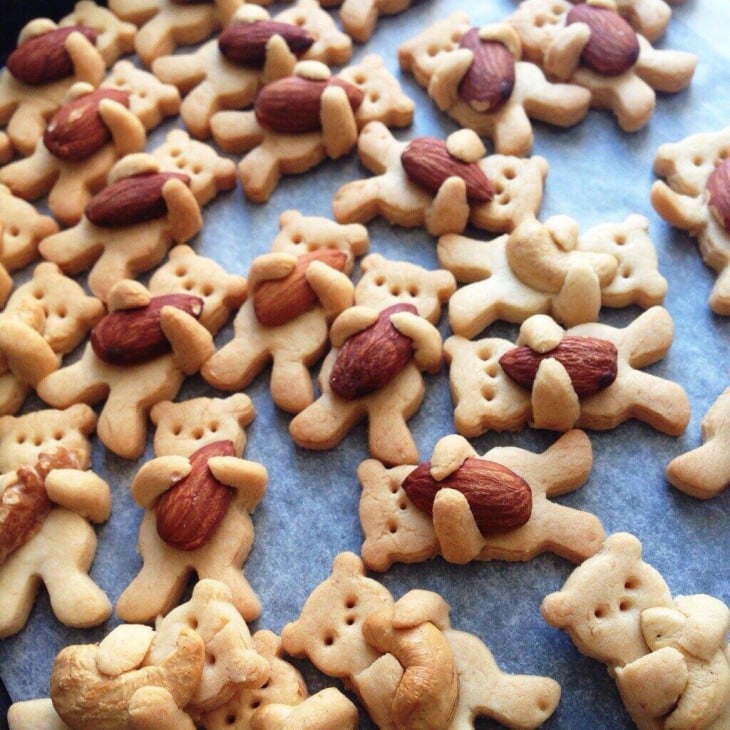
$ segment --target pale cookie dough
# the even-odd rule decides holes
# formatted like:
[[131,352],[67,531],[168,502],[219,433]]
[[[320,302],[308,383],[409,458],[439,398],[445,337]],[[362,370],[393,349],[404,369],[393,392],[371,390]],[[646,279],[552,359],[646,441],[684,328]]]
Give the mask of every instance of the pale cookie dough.
[[[325,218],[304,216],[297,211],[285,211],[279,218],[279,233],[272,243],[272,253],[256,258],[252,264],[250,276],[255,275],[256,281],[251,283],[251,295],[235,316],[233,340],[222,347],[205,364],[201,373],[207,382],[219,389],[236,391],[246,387],[271,361],[272,365],[270,390],[274,403],[287,412],[298,413],[314,401],[314,390],[308,368],[320,359],[326,350],[328,339],[328,326],[337,314],[352,303],[353,286],[348,277],[354,265],[354,259],[367,251],[369,241],[366,229],[358,225],[343,226]],[[344,257],[343,267],[338,271],[320,260],[307,263],[305,277],[309,288],[316,296],[309,308],[288,321],[276,325],[262,324],[256,315],[255,300],[258,285],[296,274],[297,261],[316,253],[341,252]]]
[[[334,78],[350,82],[362,96],[362,103],[353,111],[344,92],[336,88],[327,88],[321,96],[319,117],[321,129],[297,134],[277,132],[260,124],[255,111],[222,111],[212,117],[211,127],[214,140],[224,151],[234,153],[247,153],[238,166],[239,177],[246,197],[255,202],[265,202],[272,194],[282,175],[302,173],[319,164],[326,158],[336,159],[349,153],[356,144],[359,130],[374,120],[392,126],[408,126],[413,119],[414,102],[403,93],[396,78],[390,74],[380,57],[372,55],[365,57],[361,63],[345,69]],[[329,70],[324,66],[305,61],[295,67],[294,76],[323,79],[330,77]],[[259,91],[259,95],[269,93],[272,84],[268,84]],[[300,100],[293,95],[290,104],[295,108]],[[288,77],[272,83],[277,84],[289,83]]]
[[584,484],[590,473],[592,458],[590,442],[584,433],[576,430],[567,433],[541,455],[517,448],[494,448],[480,457],[462,437],[450,436],[440,440],[435,448],[430,464],[449,464],[447,473],[438,474],[441,479],[458,470],[466,458],[479,458],[507,467],[528,483],[532,496],[532,510],[527,522],[520,527],[491,534],[482,534],[476,524],[467,502],[455,488],[443,488],[438,491],[431,515],[419,509],[412,503],[402,484],[415,467],[406,465],[387,469],[377,460],[366,460],[359,465],[358,474],[363,490],[358,511],[365,538],[362,549],[363,560],[369,569],[385,571],[395,562],[419,562],[441,554],[448,562],[463,563],[473,560],[527,560],[545,551],[553,552],[573,562],[580,562],[596,552],[603,542],[604,532],[599,520],[591,514],[554,503],[551,498],[575,490]]
[[326,8],[340,6],[339,17],[346,33],[358,43],[364,43],[369,40],[375,31],[380,16],[387,16],[401,13],[410,7],[413,0],[323,0],[322,5]]
[[359,726],[359,714],[355,705],[338,689],[331,687],[324,689],[293,706],[282,703],[270,703],[258,709],[251,718],[251,730],[304,730],[313,726],[320,730],[356,730]]
[[[466,100],[460,90],[460,83],[477,61],[473,51],[461,46],[462,38],[473,28],[466,13],[458,12],[445,19],[432,24],[418,35],[400,46],[398,52],[401,68],[414,74],[419,84],[424,87],[440,109],[446,112],[461,125],[493,140],[496,153],[519,156],[528,155],[533,145],[533,133],[530,118],[561,127],[570,127],[581,121],[588,111],[591,95],[586,89],[570,84],[554,84],[547,80],[538,66],[521,60],[521,43],[515,30],[505,23],[490,25],[473,31],[481,34],[485,41],[501,43],[507,52],[502,54],[506,62],[501,69],[502,75],[493,79],[501,102],[485,109]],[[509,83],[502,79],[509,74]]]
[[650,730],[721,730],[730,724],[730,656],[728,652],[727,633],[730,626],[730,611],[724,603],[707,595],[678,596],[673,599],[659,572],[641,560],[641,543],[629,533],[617,533],[608,537],[602,550],[573,571],[561,590],[545,597],[540,611],[548,624],[567,631],[580,652],[606,663],[610,674],[615,678],[624,704],[639,728]]
[[[617,376],[613,383],[603,390],[579,399],[575,393],[564,367],[553,358],[546,358],[541,365],[532,393],[507,376],[498,360],[516,346],[507,340],[488,338],[472,342],[460,336],[449,337],[444,346],[446,357],[450,364],[450,387],[455,406],[454,421],[458,432],[467,437],[474,437],[488,430],[519,430],[530,424],[537,427],[564,430],[574,427],[602,430],[613,428],[629,418],[636,418],[667,434],[680,435],[689,423],[690,409],[687,395],[678,384],[638,370],[663,358],[670,348],[673,338],[673,322],[668,312],[659,305],[646,311],[625,328],[621,329],[598,323],[583,324],[569,329],[563,335],[601,339],[614,344],[617,350]],[[551,363],[558,367],[551,369],[545,367]],[[523,325],[523,330],[530,322],[529,318]]]
[[120,57],[134,52],[134,40],[137,28],[134,24],[122,21],[114,13],[90,0],[81,0],[75,4],[72,12],[62,18],[59,22],[59,27],[74,25],[80,25],[91,28],[97,33],[95,45],[107,66],[111,66]]
[[425,226],[431,234],[461,233],[469,222],[478,227],[493,232],[509,232],[523,219],[536,215],[541,205],[544,179],[548,168],[546,160],[538,156],[526,159],[497,155],[483,156],[478,165],[491,183],[494,190],[494,196],[489,202],[469,205],[463,182],[457,177],[447,178],[435,196],[408,178],[401,162],[401,156],[409,144],[395,139],[384,125],[378,122],[371,122],[362,130],[358,142],[358,149],[361,161],[376,177],[348,183],[336,193],[333,205],[334,217],[341,222],[367,222],[379,214],[390,222],[408,227]]
[[672,460],[666,468],[666,476],[672,485],[691,496],[701,499],[708,499],[721,494],[730,483],[730,387],[722,393],[711,407],[703,419],[701,429],[703,445]]
[[[629,132],[637,131],[648,123],[656,104],[656,92],[675,93],[687,87],[692,79],[697,61],[696,55],[680,51],[655,49],[645,37],[637,33],[638,55],[633,63],[622,73],[611,75],[594,70],[582,63],[581,56],[592,33],[587,24],[580,22],[566,26],[566,18],[573,5],[565,0],[525,0],[506,21],[515,28],[521,39],[525,57],[542,66],[549,78],[580,85],[591,92],[591,107],[599,109],[608,109],[615,115],[622,130]],[[609,0],[593,0],[597,13],[617,13],[617,5]],[[611,29],[624,45],[628,42],[626,33]],[[618,49],[614,54],[619,55],[624,51]],[[606,43],[611,37],[601,40]]]
[[[226,58],[220,50],[218,39],[210,41],[191,53],[157,57],[152,66],[154,74],[164,82],[175,85],[185,97],[180,111],[184,124],[195,138],[205,139],[211,136],[210,120],[217,111],[245,108],[252,103],[260,86],[278,78],[291,75],[298,58],[288,47],[281,35],[267,42],[265,62],[259,66],[239,64]],[[349,62],[351,55],[351,40],[338,31],[332,19],[315,0],[298,0],[297,4],[273,17],[273,21],[290,24],[306,32],[314,42],[300,57],[337,65]],[[254,23],[268,20],[269,16],[265,9],[250,5],[242,5],[234,16],[229,27],[237,23]]]
[[12,159],[14,152],[12,145],[9,138],[5,133],[0,131],[0,164],[4,164]]
[[660,146],[655,156],[654,171],[658,176],[667,179],[654,182],[651,191],[651,202],[659,214],[672,225],[684,230],[697,239],[702,260],[719,274],[709,298],[710,307],[715,313],[726,316],[730,315],[730,231],[726,222],[726,211],[719,210],[716,202],[710,200],[710,188],[715,189],[715,197],[727,196],[730,189],[728,172],[730,168],[730,126],[720,131],[694,134],[677,143],[668,143]]
[[666,281],[659,272],[656,250],[648,234],[648,220],[643,216],[631,215],[622,222],[597,225],[580,235],[578,224],[565,216],[554,216],[543,224],[534,219],[525,220],[512,233],[487,242],[454,234],[440,237],[437,250],[440,264],[465,284],[449,299],[449,321],[454,333],[470,339],[499,319],[520,323],[534,314],[548,313],[558,321],[568,326],[596,320],[601,306],[624,307],[635,304],[645,308],[663,303],[667,287]]

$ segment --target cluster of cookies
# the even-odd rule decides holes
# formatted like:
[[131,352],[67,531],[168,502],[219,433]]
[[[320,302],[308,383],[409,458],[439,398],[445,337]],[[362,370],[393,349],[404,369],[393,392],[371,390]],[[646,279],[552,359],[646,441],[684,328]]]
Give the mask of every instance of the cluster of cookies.
[[[513,728],[536,728],[553,715],[561,688],[552,678],[503,673],[480,637],[451,628],[447,601],[432,591],[413,589],[398,599],[364,572],[441,556],[447,562],[524,561],[548,551],[577,565],[561,591],[545,597],[540,611],[548,624],[567,630],[580,651],[605,663],[636,726],[656,730],[722,730],[730,727],[730,610],[710,596],[673,596],[658,572],[642,561],[639,541],[627,533],[607,535],[597,515],[553,501],[588,481],[594,454],[584,429],[611,430],[632,417],[671,437],[683,434],[690,420],[690,402],[681,385],[644,370],[670,352],[674,328],[647,218],[636,214],[583,231],[568,215],[538,220],[549,163],[534,154],[531,119],[564,128],[579,124],[590,108],[611,110],[625,133],[648,125],[659,92],[679,92],[690,83],[697,60],[691,53],[653,48],[672,16],[665,0],[524,0],[505,21],[476,28],[463,12],[436,22],[398,47],[398,63],[461,128],[444,138],[417,137],[402,142],[390,129],[410,126],[416,108],[382,58],[371,54],[351,66],[352,44],[371,37],[379,16],[402,12],[409,0],[345,0],[338,13],[344,33],[316,0],[300,0],[277,15],[243,0],[109,0],[109,10],[83,0],[62,21],[34,20],[23,29],[0,82],[0,332],[0,638],[22,632],[43,582],[57,620],[79,630],[100,625],[112,615],[112,603],[89,573],[96,552],[95,525],[111,519],[113,490],[92,466],[92,433],[111,453],[131,461],[144,455],[151,420],[153,457],[140,462],[129,490],[142,515],[137,546],[143,565],[113,606],[122,623],[97,644],[68,646],[54,659],[48,699],[15,703],[9,715],[11,730],[35,728],[221,728],[346,730],[358,726],[358,707],[334,686],[309,696],[302,675],[283,656],[306,657],[326,676],[341,681],[381,729],[468,730],[481,715]],[[332,450],[366,419],[369,457],[359,465],[362,558],[345,551],[281,635],[248,629],[263,608],[242,570],[254,542],[253,512],[265,496],[269,475],[264,465],[242,458],[255,406],[242,391],[270,366],[270,399],[287,414],[293,443],[308,450]],[[709,304],[720,316],[730,313],[730,128],[664,145],[657,152],[651,202],[666,221],[698,238],[704,261],[720,273]],[[239,185],[251,203],[267,202],[282,179],[355,151],[372,177],[347,183],[333,196],[333,220],[287,209],[268,253],[255,257],[244,279],[191,249],[212,200]],[[703,420],[703,446],[674,459],[665,469],[671,484],[701,500],[720,494],[730,482],[730,388]],[[366,224],[376,217],[437,236],[438,270],[372,253]],[[424,463],[409,424],[446,361],[457,432],[439,440]],[[542,454],[515,447],[495,447],[481,456],[466,438],[529,427],[562,434]],[[622,329],[598,322],[601,309],[633,306],[646,310]],[[174,400],[192,375],[230,396]],[[148,150],[147,134],[178,113],[184,126]],[[499,320],[520,325],[516,341],[485,335],[484,330]],[[496,235],[489,243],[465,236],[467,225]],[[446,303],[452,335],[444,340],[437,324]],[[21,412],[32,391],[50,408]],[[215,338],[232,318],[232,336],[223,344]],[[180,604],[191,575],[197,579],[190,601]],[[318,395],[309,369],[321,361]],[[42,257],[29,277],[11,277]],[[135,51],[145,69],[119,58]],[[49,216],[32,205],[45,197]]]

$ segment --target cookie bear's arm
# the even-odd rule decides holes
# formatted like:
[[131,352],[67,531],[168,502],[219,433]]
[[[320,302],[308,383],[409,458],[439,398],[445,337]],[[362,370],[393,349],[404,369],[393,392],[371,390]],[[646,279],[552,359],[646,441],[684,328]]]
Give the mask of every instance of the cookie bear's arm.
[[252,512],[264,496],[265,491],[268,480],[268,473],[264,466],[254,462],[234,457],[219,456],[208,459],[208,466],[214,477],[224,484],[239,491],[244,499],[244,504],[249,512]]
[[111,513],[111,495],[109,485],[92,471],[83,471],[76,469],[59,469],[52,469],[46,477],[45,486],[48,497],[54,502],[96,523],[105,522]]

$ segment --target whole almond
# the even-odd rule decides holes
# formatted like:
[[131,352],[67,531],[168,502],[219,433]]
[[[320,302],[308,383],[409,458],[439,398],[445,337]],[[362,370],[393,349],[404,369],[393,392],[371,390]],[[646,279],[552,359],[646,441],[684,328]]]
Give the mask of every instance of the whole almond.
[[346,253],[337,249],[323,248],[302,255],[298,258],[294,268],[287,276],[280,279],[264,281],[257,287],[253,297],[253,306],[257,321],[266,326],[278,326],[294,319],[315,305],[319,299],[305,277],[307,268],[312,261],[318,260],[339,271],[343,271],[347,260]]
[[352,336],[346,341],[338,353],[329,380],[332,391],[344,399],[353,400],[362,397],[382,388],[398,375],[412,357],[413,347],[411,339],[400,333],[390,322],[390,316],[398,312],[418,313],[413,304],[400,303],[388,307],[380,312],[378,319],[374,324]]
[[190,178],[186,174],[171,172],[145,173],[122,179],[108,186],[95,195],[86,206],[85,215],[94,225],[109,228],[116,228],[129,226],[161,217],[167,214],[166,202],[162,194],[163,185],[170,179],[177,179],[189,186]]
[[612,10],[580,3],[571,9],[566,18],[566,25],[578,22],[587,24],[591,31],[589,40],[582,52],[581,59],[586,66],[602,74],[611,76],[620,75],[632,67],[638,59],[640,50],[636,33],[625,19]]
[[64,104],[54,115],[46,127],[43,139],[46,148],[54,155],[60,159],[68,161],[80,161],[95,153],[111,139],[111,135],[99,112],[99,104],[104,99],[110,99],[129,108],[129,94],[125,91],[114,89],[97,89]]
[[511,96],[515,82],[515,62],[513,56],[503,44],[496,41],[482,41],[479,36],[479,28],[472,28],[463,35],[459,47],[471,50],[473,54],[473,61],[460,83],[458,89],[459,96],[476,110],[482,112],[494,111],[503,105]]
[[302,28],[296,25],[272,20],[260,20],[250,23],[242,22],[234,23],[225,29],[219,37],[218,42],[221,54],[234,64],[262,66],[266,59],[266,46],[271,37],[278,35],[282,37],[293,54],[300,57],[314,44],[314,38]]
[[66,38],[75,31],[83,34],[93,45],[97,40],[97,32],[91,28],[79,24],[55,29],[30,39],[19,46],[8,56],[6,64],[9,71],[20,82],[29,85],[39,85],[48,84],[71,75],[74,71],[73,62],[65,46]]
[[461,492],[466,498],[479,529],[484,535],[517,528],[529,521],[532,508],[532,493],[529,485],[518,475],[506,467],[497,463],[477,458],[467,458],[457,470],[441,481],[437,481],[432,477],[430,461],[420,465],[403,480],[402,486],[411,502],[420,510],[432,514],[435,495],[440,489],[449,488]]
[[454,176],[460,177],[465,181],[467,198],[472,205],[488,202],[492,199],[494,192],[490,181],[477,163],[466,163],[452,156],[442,140],[432,137],[420,137],[412,140],[401,155],[401,163],[409,179],[435,195],[445,180]]
[[157,531],[161,539],[170,546],[178,550],[191,551],[203,546],[210,540],[227,511],[233,495],[233,489],[219,482],[213,475],[208,466],[208,459],[217,456],[235,456],[234,447],[232,441],[217,441],[202,447],[190,455],[191,469],[189,474],[161,495],[155,508]]
[[198,319],[202,311],[204,302],[201,298],[187,294],[167,294],[153,297],[145,307],[116,310],[109,313],[98,323],[91,333],[90,342],[95,353],[102,361],[117,365],[129,365],[147,361],[170,351],[171,347],[161,328],[160,321],[162,307],[169,306],[176,307]]
[[333,85],[344,89],[353,112],[360,107],[364,97],[364,92],[356,86],[337,77],[332,77],[326,81],[318,81],[296,76],[289,76],[267,84],[258,92],[254,105],[255,116],[261,126],[283,134],[298,134],[316,131],[321,129],[320,113],[321,97],[326,87]]
[[524,387],[531,389],[540,363],[544,358],[554,358],[564,366],[571,380],[574,390],[579,397],[592,395],[608,387],[615,381],[617,374],[617,349],[612,342],[598,338],[573,336],[566,335],[558,346],[546,353],[539,353],[526,346],[516,347],[506,352],[499,360],[501,366],[508,376]]
[[706,188],[708,196],[708,203],[709,207],[716,219],[725,230],[730,232],[730,159],[725,159],[718,164],[709,177],[706,184]]

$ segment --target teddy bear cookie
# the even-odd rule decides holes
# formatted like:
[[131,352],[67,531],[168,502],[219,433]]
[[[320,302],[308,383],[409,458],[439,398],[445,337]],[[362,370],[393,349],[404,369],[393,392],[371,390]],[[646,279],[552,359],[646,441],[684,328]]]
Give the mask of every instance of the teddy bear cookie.
[[571,84],[554,84],[547,80],[538,66],[521,60],[521,41],[515,29],[503,22],[478,28],[472,26],[466,13],[458,12],[444,20],[438,21],[399,47],[399,62],[403,70],[413,72],[419,84],[425,87],[439,108],[447,113],[461,125],[493,140],[496,153],[519,156],[528,155],[534,142],[530,118],[561,127],[570,127],[581,121],[588,111],[591,95],[587,89]]
[[143,568],[121,595],[116,607],[116,614],[125,621],[145,623],[174,606],[181,596],[190,574],[194,572],[199,579],[210,578],[223,582],[230,590],[234,607],[247,621],[257,618],[261,609],[258,599],[245,578],[241,567],[252,547],[254,535],[251,514],[264,495],[268,474],[263,466],[240,458],[245,444],[243,429],[253,419],[253,406],[247,396],[236,394],[225,400],[199,398],[177,404],[162,402],[152,409],[151,417],[157,428],[155,439],[155,458],[142,465],[130,487],[135,502],[146,510],[139,532],[138,548],[143,560]]
[[701,499],[708,499],[719,495],[730,483],[730,387],[722,393],[711,407],[703,419],[701,427],[703,445],[677,457],[668,464],[665,471],[667,478],[672,485],[691,496]]
[[542,552],[550,551],[575,562],[580,562],[596,552],[603,543],[604,532],[599,520],[591,514],[557,504],[549,499],[581,487],[588,477],[592,462],[592,452],[589,440],[583,432],[575,430],[564,435],[544,453],[536,454],[517,448],[495,448],[480,457],[463,437],[452,435],[443,438],[435,445],[431,461],[417,466],[398,466],[388,470],[376,459],[360,463],[358,474],[363,490],[358,511],[365,539],[362,549],[363,559],[368,568],[384,572],[395,562],[418,562],[441,554],[447,561],[461,564],[474,560],[527,560]]
[[61,28],[77,25],[92,29],[96,33],[95,46],[107,66],[114,64],[120,57],[134,52],[134,40],[137,29],[134,24],[122,21],[114,13],[90,0],[79,0],[75,4],[72,12],[62,18],[58,23]]
[[401,13],[410,7],[414,0],[323,0],[322,5],[327,8],[340,6],[339,17],[345,32],[358,43],[364,43],[368,41],[375,31],[380,16],[387,16]]
[[60,266],[65,273],[74,274],[89,268],[88,285],[93,294],[107,302],[111,288],[122,279],[131,279],[157,265],[174,243],[183,243],[195,236],[203,226],[198,202],[189,187],[190,176],[176,172],[160,172],[159,162],[151,155],[140,153],[126,156],[113,167],[107,178],[108,185],[91,198],[85,208],[83,217],[78,225],[46,238],[42,243],[41,255]]
[[647,124],[655,108],[656,92],[675,93],[687,87],[692,78],[698,60],[693,54],[674,50],[657,50],[622,17],[614,0],[591,0],[575,5],[563,0],[525,0],[507,20],[520,36],[525,57],[542,66],[549,78],[582,86],[590,91],[592,108],[608,109],[615,115],[622,130],[633,133]]
[[379,214],[393,224],[409,227],[424,226],[433,236],[462,232],[468,223],[492,232],[509,232],[523,219],[536,215],[541,205],[544,179],[548,169],[546,160],[538,156],[526,159],[500,155],[486,156],[486,149],[473,130],[460,130],[451,134],[446,141],[433,137],[417,137],[406,143],[396,140],[382,123],[372,121],[363,128],[358,141],[358,150],[361,161],[376,177],[345,184],[337,191],[333,203],[334,217],[340,222],[367,222]]
[[415,103],[401,92],[399,82],[390,74],[379,56],[368,56],[358,65],[350,67],[333,77],[328,67],[319,61],[300,61],[294,68],[293,74],[267,83],[256,94],[253,111],[220,111],[212,117],[211,127],[214,140],[225,152],[246,154],[238,165],[238,172],[245,195],[254,202],[264,202],[270,198],[282,175],[304,173],[327,158],[336,159],[349,153],[357,143],[359,130],[373,119],[394,126],[407,126],[412,120]]
[[719,274],[709,298],[710,308],[717,314],[730,316],[730,159],[730,126],[720,131],[694,134],[679,142],[662,144],[657,151],[654,162],[654,172],[665,180],[656,181],[651,188],[651,202],[658,213],[669,223],[696,238],[703,261]]
[[210,136],[210,119],[216,112],[226,109],[240,109],[252,103],[260,86],[276,79],[291,75],[298,58],[318,60],[328,64],[344,64],[351,59],[351,43],[350,38],[339,32],[332,19],[315,0],[298,0],[297,4],[271,19],[266,10],[256,5],[244,4],[236,12],[229,26],[223,30],[219,38],[208,42],[192,53],[167,56],[156,59],[152,66],[154,74],[163,81],[174,85],[186,96],[181,108],[181,115],[186,127],[195,138],[204,139]]
[[0,638],[17,633],[25,626],[41,583],[47,588],[53,613],[63,624],[76,628],[87,628],[104,622],[111,615],[111,604],[106,595],[88,575],[96,550],[96,536],[89,522],[102,523],[110,517],[111,497],[108,484],[89,469],[91,449],[87,436],[95,429],[96,415],[87,405],[76,405],[64,411],[40,410],[18,417],[0,416],[0,589]]
[[660,360],[669,350],[673,337],[673,323],[668,311],[657,305],[643,313],[624,329],[598,323],[578,325],[565,331],[548,315],[533,315],[522,324],[516,346],[507,340],[492,338],[470,341],[460,336],[452,336],[445,343],[446,358],[450,363],[450,386],[455,405],[454,421],[458,432],[470,438],[488,430],[518,430],[526,426],[563,431],[575,427],[602,430],[613,428],[629,418],[636,418],[669,435],[681,435],[689,422],[690,408],[686,393],[679,385],[638,369]]
[[455,275],[458,281],[466,283],[449,301],[450,324],[454,333],[470,339],[498,319],[520,323],[534,314],[548,313],[557,321],[570,326],[597,320],[601,306],[624,307],[634,304],[646,308],[663,303],[667,287],[666,281],[658,271],[657,254],[648,233],[648,221],[644,216],[630,215],[621,223],[600,224],[580,234],[578,224],[568,216],[555,216],[542,223],[534,219],[524,220],[511,234],[486,242],[455,234],[440,237],[437,250],[440,264]]
[[611,675],[615,678],[623,701],[637,726],[649,730],[720,730],[730,723],[730,656],[728,652],[727,633],[730,626],[730,611],[724,603],[707,595],[680,596],[673,598],[661,575],[641,559],[642,546],[636,537],[627,533],[617,533],[608,537],[601,551],[574,570],[561,590],[545,597],[540,612],[550,625],[567,631],[579,651],[606,664]]
[[239,390],[246,386],[272,361],[270,390],[274,403],[287,412],[298,413],[314,401],[314,391],[308,368],[321,358],[327,348],[329,322],[353,303],[353,285],[349,278],[356,256],[365,253],[369,243],[366,229],[358,225],[343,226],[321,217],[306,217],[296,211],[285,211],[279,218],[280,232],[272,244],[272,252],[258,257],[252,263],[248,279],[251,294],[234,319],[234,337],[206,362],[201,372],[204,379],[219,390]]

